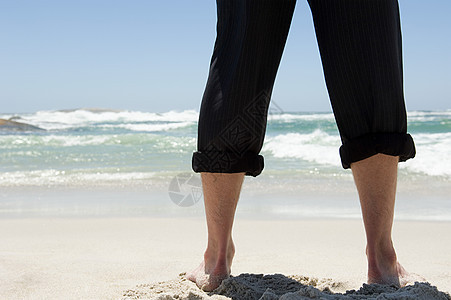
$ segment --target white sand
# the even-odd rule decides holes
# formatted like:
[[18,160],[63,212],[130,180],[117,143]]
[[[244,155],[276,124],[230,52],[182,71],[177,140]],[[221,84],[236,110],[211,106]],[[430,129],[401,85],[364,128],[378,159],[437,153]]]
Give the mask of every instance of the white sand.
[[[170,299],[188,284],[199,296],[191,299],[208,296],[183,279],[178,274],[198,266],[207,240],[204,219],[97,219],[0,219],[0,299],[111,299],[134,298],[138,295],[156,298],[149,291],[150,287],[161,290]],[[222,288],[225,294],[249,289],[249,280],[256,282],[260,289],[265,288],[268,279],[288,280],[288,275],[303,275],[309,278],[296,277],[304,284],[316,285],[317,289],[308,286],[302,291],[285,295],[285,299],[306,299],[306,295],[336,297],[318,292],[328,286],[336,294],[352,289],[359,290],[366,278],[365,243],[361,221],[342,220],[263,221],[237,219],[234,231],[236,251],[232,273],[235,277]],[[427,222],[396,222],[394,230],[395,245],[401,262],[408,271],[420,274],[441,291],[451,293],[451,223]],[[409,293],[434,291],[430,286],[424,284],[397,293],[408,298]],[[273,299],[280,292],[268,290],[264,299]],[[262,277],[255,274],[284,274],[274,277]],[[377,294],[373,287],[365,287],[364,291]],[[314,278],[330,278],[326,280],[310,281]],[[217,295],[211,298],[228,299]],[[252,275],[238,275],[248,272]]]

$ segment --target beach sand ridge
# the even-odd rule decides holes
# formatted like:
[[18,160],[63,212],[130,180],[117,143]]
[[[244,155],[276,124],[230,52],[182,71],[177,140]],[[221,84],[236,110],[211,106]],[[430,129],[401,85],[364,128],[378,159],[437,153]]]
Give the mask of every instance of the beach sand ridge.
[[137,285],[136,288],[125,291],[122,299],[156,299],[161,300],[184,299],[189,300],[218,299],[226,299],[273,300],[288,300],[323,299],[325,300],[346,299],[408,299],[431,300],[451,300],[450,295],[440,291],[435,287],[426,282],[416,282],[411,285],[400,288],[393,286],[374,284],[365,284],[358,290],[349,290],[344,293],[334,293],[335,289],[343,288],[346,284],[329,279],[321,279],[298,275],[288,276],[281,274],[252,274],[246,273],[231,277],[223,281],[219,287],[212,292],[205,292],[201,290],[192,282],[184,278],[185,273],[180,273],[177,279],[150,284]]

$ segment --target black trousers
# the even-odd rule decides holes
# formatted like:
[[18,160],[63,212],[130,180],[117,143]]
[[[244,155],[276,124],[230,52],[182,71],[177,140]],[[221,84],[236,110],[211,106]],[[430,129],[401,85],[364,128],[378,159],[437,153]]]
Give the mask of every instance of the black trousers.
[[[414,142],[408,133],[403,91],[401,35],[398,2],[394,0],[309,0],[329,96],[342,141],[340,152],[343,168],[349,168],[352,163],[380,153],[400,157],[400,162],[416,156]],[[259,153],[264,140],[269,103],[276,75],[287,37],[296,1],[292,0],[217,0],[217,35],[209,75],[200,110],[198,133],[198,151],[193,154],[192,167],[195,172],[232,173],[244,172],[248,175],[258,176],[264,167],[263,158]]]

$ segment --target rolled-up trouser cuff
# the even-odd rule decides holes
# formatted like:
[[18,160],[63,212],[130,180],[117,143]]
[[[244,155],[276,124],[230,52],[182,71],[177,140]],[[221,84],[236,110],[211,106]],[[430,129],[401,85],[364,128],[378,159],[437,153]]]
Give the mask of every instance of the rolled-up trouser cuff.
[[350,168],[351,163],[365,159],[379,153],[394,156],[399,156],[399,161],[405,161],[415,156],[415,146],[412,137],[406,133],[374,133],[366,135],[345,142],[340,148],[340,154],[343,168]]
[[195,172],[224,173],[238,173],[243,172],[247,175],[256,177],[261,173],[264,167],[264,161],[263,156],[252,153],[248,153],[238,156],[232,152],[202,152],[198,151],[193,153],[192,162],[192,167]]

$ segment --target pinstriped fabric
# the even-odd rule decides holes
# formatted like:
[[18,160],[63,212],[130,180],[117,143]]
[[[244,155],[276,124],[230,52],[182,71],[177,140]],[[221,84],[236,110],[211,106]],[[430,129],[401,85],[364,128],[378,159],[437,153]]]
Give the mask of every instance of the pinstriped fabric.
[[[403,95],[401,40],[398,5],[396,0],[309,0],[316,31],[328,91],[343,144],[340,150],[343,167],[348,168],[351,163],[379,153],[400,156],[401,162],[416,155],[413,141],[407,133],[406,116]],[[263,142],[266,126],[267,112],[275,78],[287,37],[296,0],[217,0],[218,15],[217,34],[209,75],[200,110],[198,137],[198,151],[193,154],[193,170],[197,172],[216,172],[227,173],[244,172],[248,175],[257,176],[263,170],[263,157],[259,155]]]
[[396,0],[373,0],[369,1],[353,0],[309,0],[312,13],[326,81],[332,106],[343,144],[340,150],[343,166],[347,168],[354,162],[378,153],[400,156],[400,160],[403,161],[416,155],[413,141],[407,133],[407,121],[403,93],[402,54],[402,45],[398,5]]
[[227,173],[244,172],[248,175],[258,176],[263,168],[263,157],[259,155],[265,135],[267,112],[275,78],[287,37],[296,1],[292,0],[275,1],[271,0],[217,0],[218,12],[217,37],[212,57],[210,71],[200,110],[198,138],[198,150],[193,156],[193,169],[198,172],[222,172]]

